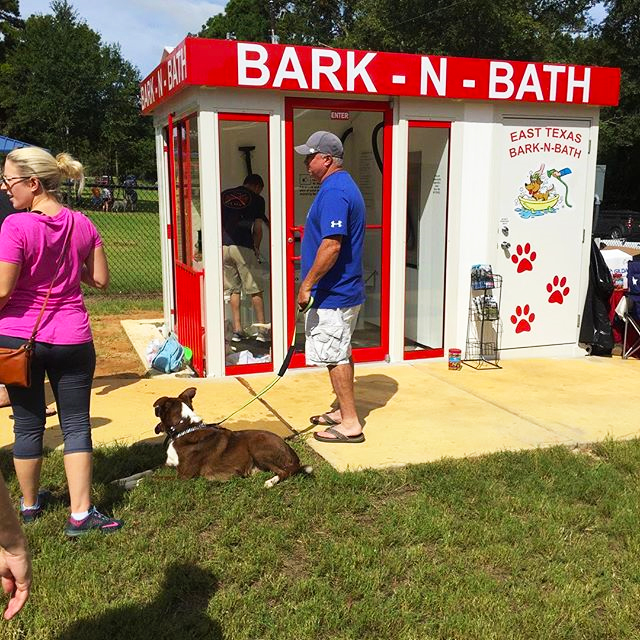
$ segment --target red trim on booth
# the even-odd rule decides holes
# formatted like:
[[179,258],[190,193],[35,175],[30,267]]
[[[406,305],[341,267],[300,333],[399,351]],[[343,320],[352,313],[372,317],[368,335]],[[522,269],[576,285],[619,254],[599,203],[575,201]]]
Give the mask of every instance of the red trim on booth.
[[[446,200],[445,229],[448,233],[449,178],[450,174],[451,142],[451,121],[422,121],[410,120],[408,123],[408,128],[428,128],[449,129],[449,139],[447,165],[447,196]],[[423,349],[415,351],[403,351],[403,360],[415,360],[439,357],[443,357],[445,352],[444,347],[429,349]],[[445,268],[444,272],[445,276],[443,291],[444,304],[443,305],[443,316],[442,318],[443,324],[442,340],[444,344],[444,332],[446,309],[446,292],[447,238],[445,234],[445,247],[444,260]],[[406,309],[406,285],[405,288],[405,304],[404,308]],[[403,321],[403,332],[405,324]]]
[[[273,355],[273,348],[271,349],[272,361],[268,363],[257,363],[241,365],[225,365],[225,376],[240,376],[255,373],[261,373],[270,372],[274,370]],[[270,146],[269,134],[270,122],[270,116],[265,114],[237,113],[232,113],[222,112],[218,114],[218,124],[222,121],[263,122],[267,124],[267,141]],[[269,210],[269,218],[273,210],[272,188],[271,187],[269,165],[267,168],[267,175],[263,176],[265,183],[269,185],[269,195],[271,199]],[[267,151],[267,157],[270,161],[270,147]],[[221,148],[219,148],[219,158],[223,157]],[[222,256],[222,251],[220,266],[223,270]],[[222,185],[220,185],[220,194],[222,191]],[[271,255],[271,246],[268,247]],[[268,283],[271,285],[271,278]]]
[[[293,191],[295,156],[293,134],[293,115],[295,109],[302,108],[324,110],[342,110],[380,112],[383,116],[383,165],[384,169],[382,177],[382,224],[366,225],[366,231],[379,230],[382,235],[381,242],[381,255],[380,346],[354,349],[353,354],[354,362],[382,361],[388,353],[389,333],[390,238],[392,151],[392,110],[387,101],[340,100],[297,98],[286,98],[285,103],[286,203],[286,256],[287,308],[287,338],[290,345],[295,325],[297,292],[294,280],[294,263],[301,258],[295,255],[294,233],[302,231],[303,227],[293,226],[294,214]],[[304,353],[295,353],[291,361],[291,367],[306,367]]]

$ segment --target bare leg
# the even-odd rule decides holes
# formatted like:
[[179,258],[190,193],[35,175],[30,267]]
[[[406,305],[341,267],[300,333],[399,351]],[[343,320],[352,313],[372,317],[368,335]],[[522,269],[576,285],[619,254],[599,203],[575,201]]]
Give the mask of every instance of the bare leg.
[[265,324],[264,305],[263,295],[260,291],[259,293],[253,294],[251,298],[256,317],[257,323],[261,324]]
[[[362,427],[359,421],[356,411],[354,388],[354,366],[352,360],[347,364],[328,366],[329,372],[332,385],[338,401],[339,409],[329,414],[333,418],[341,417],[341,424],[333,428],[345,435],[350,436],[354,436],[362,433]],[[331,433],[320,432],[317,434],[329,438],[334,437]]]
[[240,293],[235,292],[230,295],[229,305],[230,305],[232,316],[233,332],[242,332],[242,327],[240,317]]
[[76,513],[83,512],[89,509],[91,505],[92,458],[92,454],[88,452],[64,454],[64,463],[70,497],[71,511]]
[[37,495],[40,484],[40,476],[42,464],[42,457],[30,459],[20,459],[14,458],[14,466],[19,484],[22,492],[24,504],[27,506],[34,506],[37,501]]

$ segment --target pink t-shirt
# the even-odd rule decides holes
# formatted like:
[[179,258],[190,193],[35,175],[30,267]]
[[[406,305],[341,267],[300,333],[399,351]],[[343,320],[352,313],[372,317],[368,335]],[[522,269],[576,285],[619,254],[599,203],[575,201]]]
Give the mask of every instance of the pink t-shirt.
[[102,246],[100,235],[91,221],[82,213],[63,208],[58,214],[52,217],[34,212],[15,213],[6,218],[0,230],[0,261],[21,265],[21,271],[14,290],[7,304],[0,311],[0,335],[26,338],[30,337],[53,276],[57,261],[62,251],[66,236],[73,218],[74,225],[68,245],[57,273],[47,305],[36,337],[36,341],[54,344],[81,344],[92,340],[88,314],[83,301],[80,284],[82,266],[94,248]]

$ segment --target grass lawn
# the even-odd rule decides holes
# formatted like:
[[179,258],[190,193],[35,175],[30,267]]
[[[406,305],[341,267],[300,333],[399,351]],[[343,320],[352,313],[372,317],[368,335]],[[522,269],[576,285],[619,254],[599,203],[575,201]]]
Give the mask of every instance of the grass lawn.
[[103,295],[105,296],[85,296],[85,305],[89,313],[90,317],[119,315],[141,311],[153,311],[157,312],[158,317],[162,317],[163,309],[161,296],[151,297],[127,298],[129,297]]
[[[640,441],[606,442],[583,455],[559,448],[413,466],[398,470],[338,474],[301,444],[295,444],[304,461],[315,465],[315,478],[297,477],[270,490],[262,489],[266,474],[218,485],[202,480],[178,482],[172,470],[162,469],[132,492],[122,493],[107,482],[162,462],[163,448],[150,445],[99,449],[96,454],[95,483],[97,503],[127,522],[125,530],[109,535],[94,534],[72,542],[61,532],[67,510],[61,453],[50,453],[44,463],[44,483],[60,501],[27,531],[35,559],[33,597],[14,622],[0,622],[1,639],[223,639],[230,640],[407,639],[615,639],[640,637]],[[2,451],[0,465],[17,501],[18,492],[8,451]]]
[[[85,211],[86,215],[94,222],[102,237],[109,262],[111,276],[108,294],[118,294],[127,293],[146,294],[162,292],[162,275],[158,213],[136,212],[107,212]],[[84,288],[87,297],[105,295],[88,288]]]

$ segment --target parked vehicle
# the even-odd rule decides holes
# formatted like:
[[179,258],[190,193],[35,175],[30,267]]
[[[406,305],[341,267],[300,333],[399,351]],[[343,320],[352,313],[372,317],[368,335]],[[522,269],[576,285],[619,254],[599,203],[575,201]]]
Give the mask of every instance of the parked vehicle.
[[628,209],[607,209],[601,207],[598,214],[593,234],[594,236],[602,238],[621,239],[629,239],[640,238],[640,211]]

